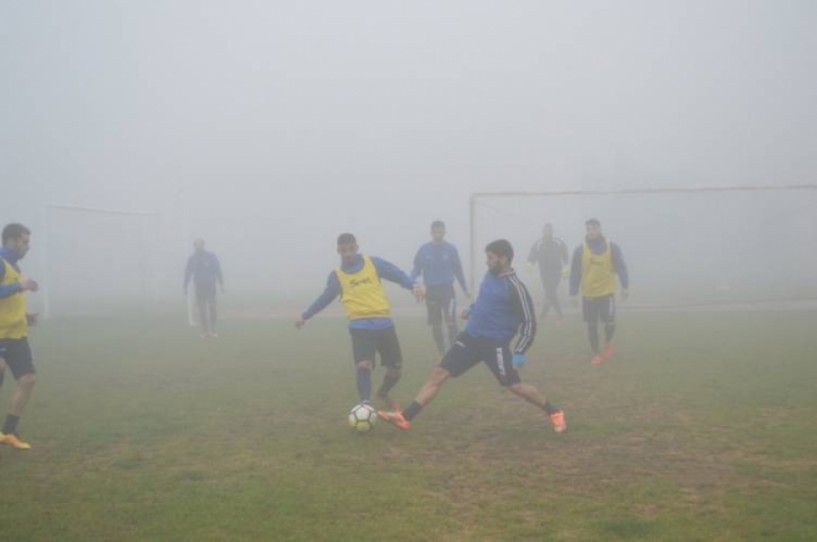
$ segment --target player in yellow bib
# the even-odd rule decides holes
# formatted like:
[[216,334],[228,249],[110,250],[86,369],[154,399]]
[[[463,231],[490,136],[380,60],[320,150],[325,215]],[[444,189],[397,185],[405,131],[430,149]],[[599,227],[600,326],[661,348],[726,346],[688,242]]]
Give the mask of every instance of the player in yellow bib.
[[337,238],[337,251],[341,258],[341,265],[330,273],[325,290],[313,304],[303,312],[295,322],[296,327],[302,328],[308,320],[317,314],[339,297],[349,322],[348,326],[351,337],[356,373],[357,386],[360,402],[368,404],[371,398],[371,373],[375,366],[375,358],[379,353],[381,363],[387,370],[377,395],[391,408],[397,408],[388,395],[400,378],[402,366],[402,354],[391,314],[390,303],[382,283],[383,279],[396,283],[413,292],[418,301],[422,301],[425,292],[407,274],[396,266],[380,258],[361,255],[355,236],[345,232]]
[[28,340],[28,326],[36,323],[36,316],[27,313],[25,292],[38,290],[38,283],[23,276],[17,263],[28,253],[30,242],[30,230],[21,224],[12,223],[6,226],[2,233],[2,247],[0,251],[0,386],[2,384],[7,367],[16,380],[16,387],[12,394],[10,407],[0,433],[0,443],[19,449],[30,449],[30,445],[19,438],[17,428],[19,420],[31,395],[36,379],[32,353]]
[[[586,222],[586,234],[585,242],[575,250],[571,266],[570,295],[574,297],[581,291],[583,299],[583,316],[588,328],[588,336],[593,353],[592,364],[597,365],[605,359],[609,359],[613,353],[613,338],[615,331],[615,296],[617,275],[623,289],[622,296],[626,299],[629,294],[629,276],[620,248],[602,235],[600,222],[594,218]],[[605,348],[601,352],[599,343],[598,328],[599,321],[605,325]]]

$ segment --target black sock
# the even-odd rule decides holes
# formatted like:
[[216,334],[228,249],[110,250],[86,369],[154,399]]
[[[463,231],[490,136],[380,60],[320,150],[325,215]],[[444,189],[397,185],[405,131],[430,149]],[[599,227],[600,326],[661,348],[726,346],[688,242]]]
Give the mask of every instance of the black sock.
[[405,419],[410,421],[422,410],[423,406],[414,400],[407,408],[402,411],[402,413]]
[[0,388],[1,388],[3,383],[5,372],[5,370],[0,370]]
[[552,405],[547,399],[542,407],[547,414],[549,415],[559,411],[561,410],[557,407],[553,405]]
[[8,414],[5,420],[2,431],[3,434],[16,434],[17,427],[20,417],[10,414]]
[[383,382],[380,388],[377,393],[379,396],[383,397],[387,396],[389,392],[397,383],[400,380],[401,376],[400,374],[395,375],[391,375],[387,373],[384,377]]
[[599,348],[598,325],[588,325],[588,336],[590,343],[592,349],[594,353],[599,353]]

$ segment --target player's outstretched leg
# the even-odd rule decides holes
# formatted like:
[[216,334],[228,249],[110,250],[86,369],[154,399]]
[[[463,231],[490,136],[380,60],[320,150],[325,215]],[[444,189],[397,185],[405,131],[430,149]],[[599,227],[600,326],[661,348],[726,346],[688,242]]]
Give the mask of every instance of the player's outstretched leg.
[[554,431],[558,433],[564,432],[567,428],[564,412],[559,408],[553,405],[532,385],[521,382],[507,386],[511,391],[524,399],[528,402],[544,410],[553,426]]
[[602,361],[602,357],[600,352],[600,348],[598,330],[598,323],[589,323],[588,326],[588,336],[591,348],[594,354],[591,362],[595,365],[599,365]]
[[444,383],[451,375],[449,371],[441,367],[435,367],[425,384],[421,388],[414,400],[407,408],[402,411],[378,411],[378,416],[385,421],[402,430],[408,430],[411,424],[411,420],[423,409],[423,407],[431,402],[437,394]]

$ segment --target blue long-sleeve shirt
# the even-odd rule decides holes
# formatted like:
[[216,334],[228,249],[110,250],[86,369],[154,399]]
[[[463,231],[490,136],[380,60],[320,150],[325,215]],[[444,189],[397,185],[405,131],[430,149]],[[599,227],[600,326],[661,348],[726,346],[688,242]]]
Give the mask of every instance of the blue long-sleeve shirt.
[[473,337],[491,340],[506,345],[519,333],[519,338],[514,349],[515,353],[523,354],[532,346],[536,331],[535,311],[532,299],[526,287],[514,272],[503,275],[495,275],[489,272],[485,276],[480,286],[478,297],[468,310],[468,321],[465,332]]
[[[18,265],[19,257],[16,251],[6,248],[0,248],[0,258],[6,261],[18,272],[20,272]],[[24,290],[20,283],[13,283],[6,285],[0,286],[0,299],[7,298]],[[5,275],[5,267],[0,261],[0,281],[2,281]]]
[[[302,319],[307,320],[313,317],[324,309],[342,294],[342,290],[340,282],[334,270],[328,276],[326,286],[323,292],[302,314]],[[400,285],[406,289],[413,289],[415,281],[394,264],[377,257],[370,257],[375,267],[378,277]],[[349,328],[356,329],[385,329],[393,326],[393,321],[387,317],[369,318],[349,320]],[[364,265],[364,259],[362,255],[357,255],[354,261],[350,264],[342,263],[341,267],[344,272],[351,274],[361,271]]]
[[[584,245],[581,245],[574,250],[571,266],[570,285],[570,296],[577,296],[581,285],[582,271],[583,249]],[[613,267],[623,288],[628,290],[629,286],[629,279],[628,270],[623,257],[622,252],[617,244],[610,242],[612,257]],[[591,250],[596,256],[604,253],[606,246],[606,239],[600,237],[600,241],[590,244]]]
[[453,285],[455,278],[463,291],[467,292],[467,287],[460,258],[456,248],[452,243],[445,242],[439,243],[429,242],[421,246],[415,257],[411,277],[414,281],[422,274],[425,286],[429,287]]
[[211,252],[206,251],[196,252],[190,256],[187,263],[185,273],[184,284],[185,290],[192,278],[196,289],[214,289],[217,283],[223,286],[223,277],[219,260],[216,255]]

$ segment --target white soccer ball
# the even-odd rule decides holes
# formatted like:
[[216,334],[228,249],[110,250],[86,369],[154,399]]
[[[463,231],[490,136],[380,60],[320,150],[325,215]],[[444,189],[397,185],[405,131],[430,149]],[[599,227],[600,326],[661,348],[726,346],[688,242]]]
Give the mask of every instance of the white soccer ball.
[[378,417],[374,408],[367,404],[362,403],[353,407],[348,414],[348,421],[350,426],[354,429],[361,432],[366,432],[371,430],[375,424]]

